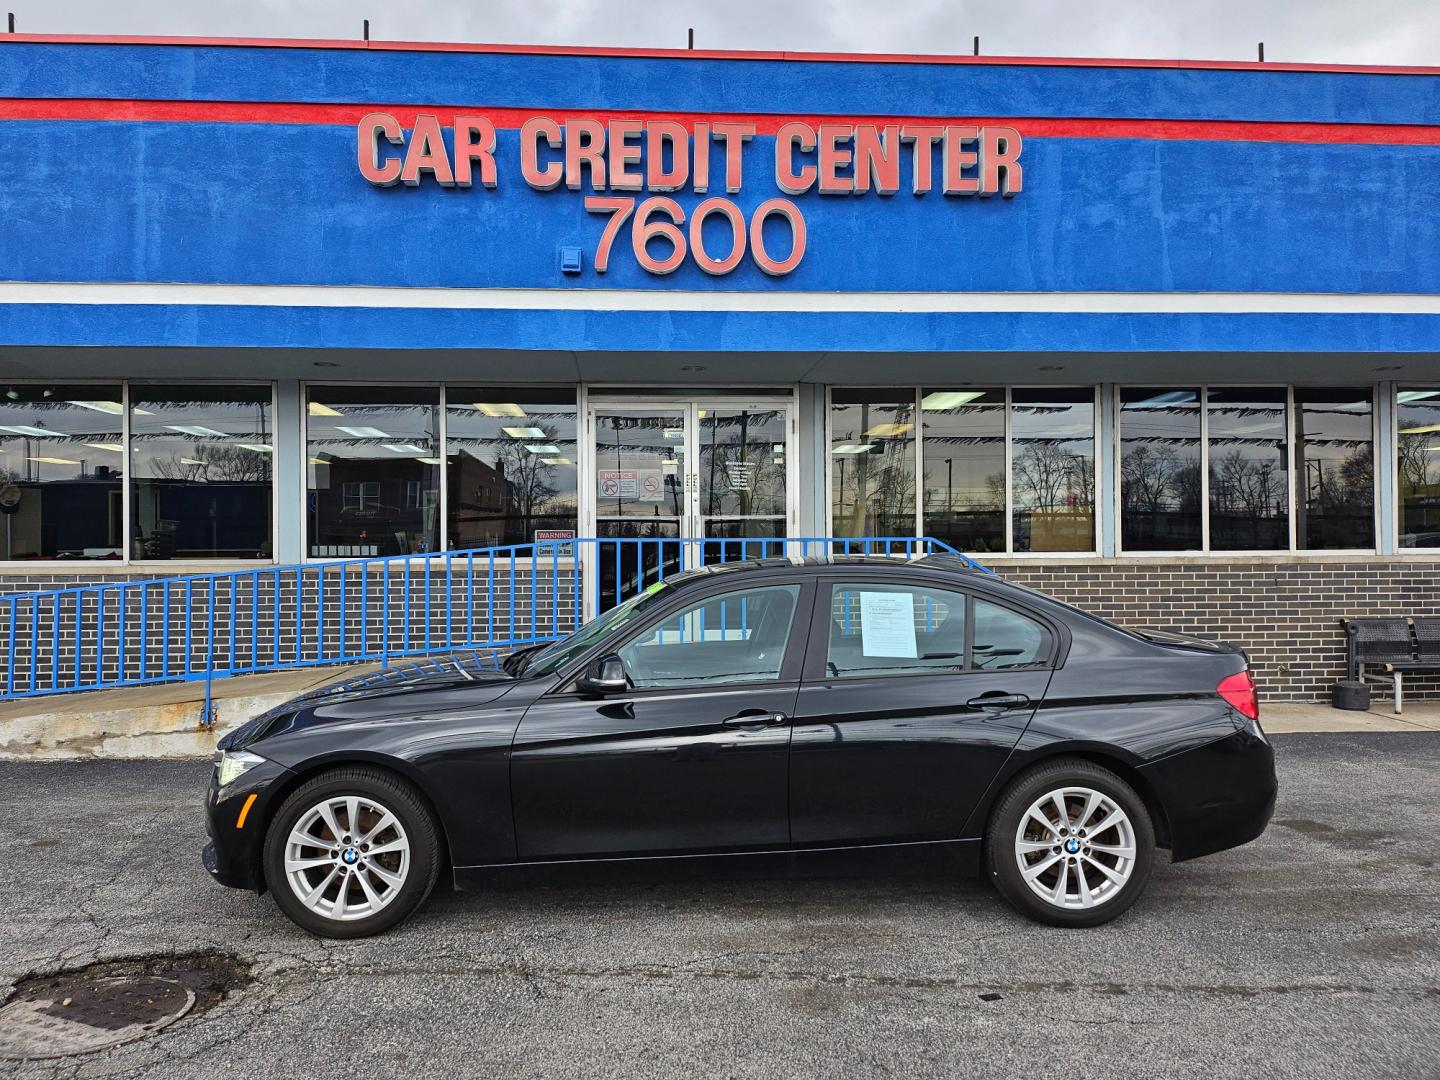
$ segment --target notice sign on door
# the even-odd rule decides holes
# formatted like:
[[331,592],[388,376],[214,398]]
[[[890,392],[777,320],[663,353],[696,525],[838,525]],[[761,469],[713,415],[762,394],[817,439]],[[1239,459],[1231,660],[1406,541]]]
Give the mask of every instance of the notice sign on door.
[[597,470],[597,492],[601,499],[617,499],[629,501],[660,502],[664,495],[664,473],[658,469],[620,470]]
[[860,596],[862,642],[862,654],[867,657],[916,658],[918,654],[915,630],[914,595],[908,592],[862,592]]

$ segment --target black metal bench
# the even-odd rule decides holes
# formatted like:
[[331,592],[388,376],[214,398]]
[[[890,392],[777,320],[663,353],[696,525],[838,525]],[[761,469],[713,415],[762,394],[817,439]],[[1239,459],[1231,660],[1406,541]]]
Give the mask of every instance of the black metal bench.
[[[1348,678],[1386,682],[1392,684],[1395,714],[1401,714],[1403,702],[1403,675],[1410,673],[1440,672],[1440,617],[1414,617],[1410,618],[1349,618],[1340,620],[1346,633]],[[1372,672],[1365,670],[1368,666],[1379,670]]]

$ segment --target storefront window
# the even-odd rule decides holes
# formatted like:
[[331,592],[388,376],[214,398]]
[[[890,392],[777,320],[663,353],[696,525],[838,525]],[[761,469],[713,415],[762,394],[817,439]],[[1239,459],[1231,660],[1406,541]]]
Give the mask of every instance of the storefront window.
[[539,539],[559,539],[564,532],[573,537],[577,528],[577,474],[576,397],[574,389],[538,393],[534,388],[450,387],[446,387],[446,475],[448,510],[447,547],[454,549],[529,543]]
[[1042,390],[1018,389],[1012,390],[1011,469],[1013,547],[1016,552],[1094,551],[1095,543],[1094,394],[1090,388]]
[[905,389],[838,389],[832,392],[830,415],[830,456],[833,530],[835,536],[913,536],[915,532],[915,390]]
[[1440,389],[1404,389],[1397,394],[1398,450],[1399,545],[1403,548],[1440,548]]
[[270,386],[164,385],[131,384],[130,425],[132,474],[131,551],[134,559],[207,558],[252,559],[272,557],[272,467],[274,451]]
[[923,533],[967,552],[1003,552],[1005,548],[1005,391],[1001,389],[924,389],[920,404],[923,427]]
[[1124,388],[1120,392],[1119,432],[1120,444],[1121,543],[1124,549],[1134,551],[1199,550],[1202,546],[1201,410],[1199,389]]
[[1210,548],[1217,551],[1289,549],[1289,485],[1287,443],[1287,394],[1285,388],[1230,388],[1210,387],[1207,396]]
[[1296,485],[1297,489],[1297,544],[1304,549],[1372,549],[1375,545],[1373,491],[1373,423],[1371,389],[1365,387],[1340,389],[1297,388],[1294,392]]
[[307,548],[312,557],[384,556],[429,552],[439,548],[439,388],[311,386],[307,398]]
[[5,559],[118,559],[123,557],[122,475],[125,458],[122,436],[123,395],[118,383],[7,386],[0,400],[0,533]]

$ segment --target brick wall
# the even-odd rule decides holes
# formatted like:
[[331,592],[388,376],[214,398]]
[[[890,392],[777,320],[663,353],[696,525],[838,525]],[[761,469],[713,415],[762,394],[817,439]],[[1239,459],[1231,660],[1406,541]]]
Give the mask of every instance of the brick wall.
[[[1249,651],[1263,696],[1270,700],[1324,700],[1344,670],[1344,642],[1338,619],[1348,615],[1440,614],[1440,560],[1374,557],[1332,561],[1279,556],[1231,560],[1143,559],[1031,561],[993,558],[986,560],[1005,577],[1125,625],[1199,634],[1237,642]],[[497,576],[494,612],[485,607],[485,576],[454,575],[411,573],[409,641],[423,638],[425,594],[430,596],[430,626],[435,642],[445,641],[448,597],[451,640],[464,640],[463,621],[474,615],[474,640],[483,637],[490,619],[497,636],[507,636],[513,611],[517,637],[528,636],[532,610],[542,635],[558,615],[562,632],[573,625],[574,580],[566,568],[555,583],[546,572],[533,582],[522,570],[511,594],[508,573]],[[267,659],[278,645],[283,660],[294,659],[298,629],[302,656],[335,656],[341,646],[335,613],[339,600],[338,578],[332,570],[326,584],[327,619],[296,622],[293,588],[282,583],[277,637],[271,576],[262,570],[256,578],[241,575],[232,604],[237,618],[232,633],[227,586],[217,589],[214,638],[192,626],[191,670],[203,670],[207,648],[214,648],[217,667]],[[353,570],[347,580],[346,651],[377,647],[386,629],[385,606],[392,648],[400,646],[406,609],[401,573],[393,573],[386,606],[378,597],[373,573],[364,625],[359,621],[359,579]],[[33,665],[42,686],[51,679],[53,619],[44,612],[33,638],[22,609],[16,651],[16,676],[26,680]],[[134,581],[153,577],[112,570],[102,574],[70,575],[54,571],[0,576],[0,595],[72,585]],[[89,679],[97,661],[106,665],[106,678],[115,678],[122,658],[113,646],[118,618],[117,589],[107,595],[106,628],[112,646],[102,655],[95,651],[93,618],[79,646],[81,672]],[[154,677],[166,606],[156,586],[151,585],[144,615],[150,644],[147,674]],[[184,589],[170,589],[170,672],[183,665]],[[58,659],[62,680],[74,672],[73,599],[61,602]],[[138,651],[134,646],[141,618],[139,589],[131,588],[126,603],[127,675],[138,675]],[[1440,678],[1415,677],[1414,695],[1440,698]],[[7,638],[9,610],[0,602],[0,648]],[[306,610],[314,609],[315,578],[306,583]],[[32,640],[39,664],[29,664]],[[8,656],[0,652],[0,668],[8,669]],[[471,581],[478,597],[471,607]],[[93,612],[93,594],[83,602]]]
[[[1345,616],[1440,615],[1440,560],[1371,557],[1340,561],[1264,557],[1244,560],[1131,559],[1042,562],[990,560],[1002,576],[1124,625],[1191,633],[1236,642],[1248,651],[1262,696],[1270,700],[1318,701],[1327,699],[1334,682],[1345,674],[1345,643],[1338,621]],[[1440,679],[1416,676],[1406,689],[1417,696],[1440,697]]]

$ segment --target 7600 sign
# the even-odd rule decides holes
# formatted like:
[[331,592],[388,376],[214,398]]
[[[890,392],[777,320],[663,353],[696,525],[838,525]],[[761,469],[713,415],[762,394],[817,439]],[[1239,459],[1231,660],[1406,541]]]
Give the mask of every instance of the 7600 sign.
[[[687,213],[676,200],[663,196],[648,197],[636,207],[635,197],[586,196],[584,203],[586,211],[611,215],[604,227],[594,257],[595,272],[602,274],[608,270],[612,250],[622,228],[629,222],[632,251],[642,269],[658,275],[670,274],[680,267],[688,256],[705,274],[724,275],[734,271],[748,253],[757,267],[768,275],[779,276],[792,272],[803,258],[806,244],[806,224],[798,206],[787,200],[773,197],[756,207],[747,226],[743,211],[731,200],[719,197],[708,198],[695,207],[688,219],[688,243],[685,229]],[[766,221],[775,216],[789,223],[790,247],[785,258],[776,258],[767,250],[763,234]],[[706,248],[703,233],[706,220],[719,216],[729,225],[730,241],[726,251],[713,253]],[[668,251],[658,257],[649,251],[652,240],[668,245]]]

